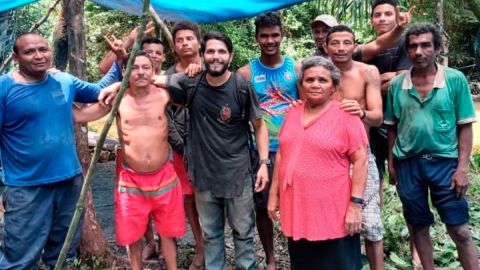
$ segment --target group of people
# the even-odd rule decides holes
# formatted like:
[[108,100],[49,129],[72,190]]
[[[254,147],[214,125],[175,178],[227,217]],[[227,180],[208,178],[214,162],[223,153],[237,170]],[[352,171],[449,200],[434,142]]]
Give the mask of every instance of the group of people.
[[[255,38],[261,54],[236,72],[228,70],[235,53],[232,42],[226,34],[212,30],[201,37],[198,24],[188,21],[177,22],[171,29],[177,63],[163,72],[161,66],[165,59],[163,44],[158,38],[143,39],[142,50],[135,58],[128,86],[116,117],[121,150],[121,161],[115,188],[115,222],[117,243],[126,246],[132,269],[142,269],[142,260],[151,256],[156,248],[152,223],[159,236],[159,248],[169,269],[177,269],[176,239],[185,233],[187,215],[196,243],[196,252],[189,269],[227,269],[224,228],[226,219],[232,229],[235,252],[235,269],[255,269],[254,231],[256,226],[266,257],[267,269],[276,269],[273,222],[279,218],[282,232],[287,238],[292,269],[361,269],[360,236],[364,238],[370,269],[383,269],[383,252],[381,215],[383,182],[387,160],[390,183],[396,185],[411,235],[412,256],[424,270],[434,269],[432,245],[429,236],[429,227],[434,221],[428,202],[430,197],[457,248],[463,269],[479,269],[477,252],[468,228],[468,207],[465,195],[468,185],[468,164],[472,143],[472,124],[475,120],[475,112],[466,78],[462,73],[436,63],[443,42],[439,30],[431,24],[415,24],[404,34],[411,12],[400,13],[396,0],[375,0],[372,4],[371,22],[377,35],[374,41],[356,46],[354,31],[327,14],[316,17],[311,24],[316,49],[313,55],[300,62],[281,54],[280,47],[284,34],[280,17],[274,13],[261,14],[255,18]],[[96,84],[87,83],[63,72],[50,72],[51,52],[46,40],[36,33],[26,33],[16,38],[13,55],[19,69],[0,77],[0,150],[7,188],[3,197],[5,210],[4,242],[0,250],[0,269],[33,269],[40,257],[47,267],[54,267],[70,223],[82,181],[81,168],[75,152],[72,123],[93,121],[107,114],[120,84],[121,66],[136,35],[135,29],[124,42],[108,41],[111,50],[99,66],[106,76]],[[78,233],[67,258],[74,259]],[[72,102],[96,103],[89,106],[75,107]]]

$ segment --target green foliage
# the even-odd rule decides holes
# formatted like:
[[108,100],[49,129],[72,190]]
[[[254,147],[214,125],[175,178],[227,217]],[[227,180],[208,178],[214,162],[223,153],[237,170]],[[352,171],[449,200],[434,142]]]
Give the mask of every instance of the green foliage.
[[469,7],[465,1],[459,0],[451,0],[449,1],[445,1],[444,11],[445,29],[448,35],[449,43],[449,52],[448,56],[453,67],[461,67],[470,65],[475,63],[476,59],[475,50],[475,41],[479,34],[480,23],[470,10]]
[[255,42],[254,35],[255,31],[253,23],[253,19],[242,19],[244,20],[231,21],[222,23],[208,24],[202,24],[201,27],[202,34],[214,30],[223,32],[227,34],[231,39],[234,46],[234,53],[235,55],[231,67],[234,70],[248,63],[248,59],[252,59],[258,55],[257,49],[258,47]]
[[[52,5],[53,1],[41,0],[36,3],[29,5],[24,6],[14,11],[14,16],[15,21],[12,26],[13,31],[15,36],[21,33],[26,32],[39,20],[44,16],[45,16],[50,5]],[[54,23],[55,17],[53,13],[47,20],[37,31],[40,34],[49,40],[51,39],[52,31]]]
[[[384,247],[387,269],[412,269],[409,242],[409,236],[405,221],[403,217],[401,203],[396,192],[395,187],[389,186],[384,188],[385,204],[382,210],[382,215],[384,231]],[[448,235],[445,227],[436,211],[431,206],[436,223],[430,228],[430,236],[432,240],[434,251],[434,259],[436,267],[445,267],[451,269],[455,269],[459,267],[459,260],[455,245]],[[469,224],[480,224],[480,176],[479,172],[471,171],[470,176],[470,184],[467,196],[469,202],[470,220]],[[470,229],[476,246],[480,246],[480,227],[471,225]]]
[[[10,12],[8,16],[8,23],[1,26],[5,26],[9,29],[1,29],[0,32],[5,31],[4,35],[8,36],[7,41],[4,45],[4,49],[0,44],[0,54],[0,64],[12,53],[13,43],[16,37],[20,34],[26,32],[38,21],[45,16],[49,7],[52,3],[52,1],[42,0],[39,2],[16,9]],[[44,36],[47,40],[51,40],[53,26],[55,18],[56,17],[52,14],[39,28],[36,32]]]
[[129,31],[138,25],[138,18],[115,10],[108,9],[86,0],[85,5],[86,39],[87,47],[87,69],[90,80],[95,80],[101,77],[98,65],[108,51],[106,44],[103,37],[114,35],[120,39],[127,35]]

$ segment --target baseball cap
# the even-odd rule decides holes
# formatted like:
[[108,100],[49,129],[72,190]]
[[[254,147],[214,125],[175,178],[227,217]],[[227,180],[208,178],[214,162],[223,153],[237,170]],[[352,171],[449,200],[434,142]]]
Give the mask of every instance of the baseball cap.
[[311,24],[312,28],[317,22],[321,22],[330,27],[333,27],[338,25],[338,24],[337,20],[332,16],[327,14],[323,14],[318,16],[317,16]]

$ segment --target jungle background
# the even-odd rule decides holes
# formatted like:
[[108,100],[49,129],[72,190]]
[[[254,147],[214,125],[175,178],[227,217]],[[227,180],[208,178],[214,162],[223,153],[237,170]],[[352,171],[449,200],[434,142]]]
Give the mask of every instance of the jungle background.
[[[399,0],[403,11],[412,6],[416,6],[413,22],[431,22],[443,26],[445,36],[447,40],[449,66],[462,70],[472,82],[480,81],[480,0],[447,0]],[[282,52],[298,60],[313,53],[314,45],[311,34],[310,23],[317,15],[325,13],[333,15],[342,23],[351,26],[354,30],[359,44],[374,39],[374,32],[369,23],[371,10],[370,1],[341,0],[337,1],[321,0],[313,0],[278,12],[283,19],[285,36],[282,46]],[[102,7],[87,0],[84,4],[86,47],[86,78],[91,81],[99,80],[100,76],[98,64],[108,50],[102,36],[114,34],[119,38],[127,35],[132,28],[138,25],[139,21],[137,17]],[[408,232],[402,214],[402,208],[393,186],[385,185],[385,204],[383,208],[384,242],[386,269],[412,269],[408,241]],[[5,40],[0,45],[0,65],[10,56],[14,37],[26,31],[41,18],[45,15],[55,1],[51,0],[42,0],[37,3],[4,13],[0,13],[0,40]],[[240,20],[201,25],[202,33],[211,30],[219,30],[228,34],[234,43],[235,57],[231,67],[235,70],[260,54],[254,39],[254,31],[253,18]],[[106,230],[100,235],[107,244],[103,252],[91,251],[91,246],[85,245],[81,246],[81,256],[72,267],[82,269],[122,268],[125,264],[124,250],[116,246],[112,240],[112,231]],[[471,160],[471,185],[467,196],[470,202],[471,228],[475,244],[480,248],[480,124],[475,124],[474,129],[474,147]],[[54,9],[46,21],[37,30],[52,42],[56,55],[55,64],[58,69],[66,70],[68,62],[60,51],[67,50],[68,43],[61,41],[67,36],[62,6],[66,4],[64,0]],[[439,268],[454,269],[459,268],[458,255],[453,244],[435,212],[437,223],[431,229],[431,236],[434,244],[435,262]],[[105,210],[104,200],[100,204],[96,198],[103,197],[102,193],[112,193],[113,186],[99,186],[95,183],[106,181],[113,183],[114,164],[110,162],[98,166],[97,177],[93,179],[94,199],[98,211],[96,216],[100,219],[101,227],[109,227],[104,217],[110,210]],[[285,242],[276,223],[276,248],[280,269],[289,269],[288,255]],[[188,240],[179,242],[179,258],[182,262],[179,266],[186,266],[193,255],[193,248]],[[164,68],[174,63],[173,55],[167,45],[165,49],[167,60],[164,64]],[[258,238],[256,242],[258,256],[257,267],[262,268],[264,263]],[[99,131],[103,125],[102,121],[89,125],[90,130]],[[480,103],[476,102],[477,118],[480,114]],[[478,88],[472,87],[472,94],[479,95]],[[117,136],[113,126],[109,135]],[[151,270],[159,266],[152,263]],[[166,22],[170,27],[174,23]],[[13,63],[6,70],[13,68]]]

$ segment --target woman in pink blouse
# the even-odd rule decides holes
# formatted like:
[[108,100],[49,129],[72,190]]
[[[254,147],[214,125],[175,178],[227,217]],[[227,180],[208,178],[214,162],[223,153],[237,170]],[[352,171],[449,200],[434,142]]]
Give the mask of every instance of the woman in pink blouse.
[[[338,102],[331,99],[331,95],[340,84],[340,72],[329,59],[318,56],[304,59],[299,79],[302,90],[307,102],[290,110],[279,132],[279,144],[268,205],[269,216],[277,221],[276,211],[279,204],[281,228],[287,239],[292,269],[340,269],[351,270],[362,269],[361,261],[359,233],[361,229],[363,195],[367,173],[367,151],[368,141],[364,126],[358,116],[353,116],[341,109]],[[351,163],[354,167],[351,178],[349,172]]]

